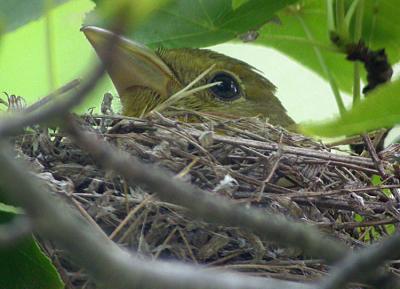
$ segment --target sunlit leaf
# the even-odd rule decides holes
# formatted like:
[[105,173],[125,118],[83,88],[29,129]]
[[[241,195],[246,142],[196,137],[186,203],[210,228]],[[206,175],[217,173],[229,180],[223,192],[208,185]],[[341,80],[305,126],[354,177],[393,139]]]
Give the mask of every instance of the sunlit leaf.
[[[313,45],[320,50],[326,63],[341,89],[351,93],[353,77],[353,64],[346,60],[346,56],[342,53],[335,52],[335,48],[330,39],[328,26],[326,5],[327,1],[315,0],[304,0],[285,9],[278,14],[281,24],[279,25],[266,25],[259,31],[260,33],[256,43],[268,46],[276,49],[280,51],[306,66],[325,78],[328,78],[323,71],[314,51]],[[400,15],[400,6],[394,1],[364,1],[365,5],[365,12],[363,24],[363,32],[362,39],[373,49],[385,48],[392,64],[400,60],[400,25],[394,25],[398,20],[398,15]],[[349,7],[352,1],[347,1],[347,7]],[[306,30],[309,31],[312,39],[307,35]]]
[[326,123],[318,124],[311,123],[309,124],[304,124],[301,128],[305,133],[327,137],[332,137],[344,135],[350,135],[364,132],[386,127],[390,127],[396,124],[400,123],[400,79],[393,82],[377,88],[375,91],[371,92],[369,96],[362,102],[351,110],[347,112],[341,117]]
[[[4,247],[0,248],[0,288],[15,289],[42,289],[46,288],[57,289],[61,289],[65,287],[58,273],[48,257],[43,253],[33,237],[30,237],[8,247]],[[20,209],[0,203],[0,224],[6,223],[12,219]]]
[[148,17],[153,11],[162,7],[169,2],[172,2],[169,0],[155,0],[151,1],[143,0],[115,0],[111,1],[107,0],[91,0],[97,4],[96,8],[88,14],[85,20],[85,25],[94,25],[102,27],[111,27],[118,23],[121,19],[121,17],[126,17],[123,24],[125,25],[124,30],[129,31],[136,28],[136,25]]
[[45,14],[47,7],[47,3],[51,3],[52,8],[69,0],[53,0],[50,2],[47,0],[12,0],[14,1],[6,0],[0,0],[0,22],[2,25],[3,30],[8,32],[17,29],[17,28],[26,24],[29,22],[37,19]]
[[232,7],[234,11],[236,9],[245,3],[249,1],[250,0],[232,0]]
[[231,0],[175,0],[166,6],[157,10],[143,23],[139,26],[132,36],[135,40],[153,47],[204,47],[228,41],[251,29],[257,29],[273,17],[275,13],[287,5],[295,2],[296,0],[267,1],[263,0],[239,1],[233,6]]

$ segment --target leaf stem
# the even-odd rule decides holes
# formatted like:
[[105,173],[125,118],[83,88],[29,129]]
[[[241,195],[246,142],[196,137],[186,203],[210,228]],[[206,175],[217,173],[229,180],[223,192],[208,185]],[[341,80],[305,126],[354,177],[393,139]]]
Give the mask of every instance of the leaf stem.
[[[337,103],[340,115],[343,115],[346,110],[336,81],[329,68],[321,52],[320,48],[313,46],[314,51],[317,58],[323,71],[327,77],[332,91],[335,97],[336,103]],[[307,37],[311,42],[315,42],[313,35],[304,21],[301,16],[297,16],[297,18],[302,26],[304,31],[305,32]]]
[[[355,16],[354,37],[354,42],[357,43],[361,40],[362,34],[363,15],[364,13],[364,4],[365,4],[364,0],[359,0],[358,3]],[[354,64],[353,97],[353,107],[359,103],[360,101],[361,96],[360,92],[361,88],[360,81],[360,63],[356,62]]]
[[337,32],[342,40],[346,40],[348,36],[348,27],[346,26],[345,19],[345,4],[344,0],[336,0],[336,24]]
[[360,1],[361,0],[354,0],[351,4],[345,16],[345,23],[346,27],[350,27],[350,24],[353,16],[356,11],[357,8]]
[[333,0],[326,0],[327,10],[328,29],[328,31],[335,31],[335,21],[334,17],[333,4],[334,6]]
[[54,55],[54,41],[52,33],[53,32],[52,27],[52,21],[51,12],[53,5],[53,0],[46,0],[45,5],[45,17],[44,21],[45,25],[45,43],[47,54],[47,67],[50,91],[51,91],[55,90],[56,86],[55,66]]
[[258,38],[261,40],[274,40],[285,41],[294,43],[307,44],[305,45],[315,46],[320,48],[324,50],[336,53],[343,53],[340,49],[335,46],[331,45],[329,45],[320,41],[312,41],[303,37],[292,36],[288,35],[272,35],[266,34],[268,35],[263,35]]

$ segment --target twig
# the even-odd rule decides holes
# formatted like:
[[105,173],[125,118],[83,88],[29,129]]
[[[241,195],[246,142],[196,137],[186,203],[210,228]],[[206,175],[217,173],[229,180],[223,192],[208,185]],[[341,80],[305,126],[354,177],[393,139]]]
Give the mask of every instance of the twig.
[[[347,283],[357,280],[366,280],[369,275],[383,274],[383,269],[377,269],[386,262],[390,260],[394,260],[400,257],[399,251],[400,247],[400,234],[396,233],[396,234],[384,241],[376,245],[365,248],[356,253],[352,254],[344,260],[338,264],[332,273],[323,283],[320,288],[322,289],[345,288]],[[398,280],[390,279],[386,279],[385,288],[399,288],[400,284]],[[383,284],[374,284],[380,288]],[[389,284],[386,282],[392,282]]]
[[181,90],[169,97],[164,101],[156,106],[151,112],[161,112],[175,103],[184,98],[194,93],[214,86],[220,83],[217,83],[219,82],[206,84],[192,89],[191,88],[209,73],[215,66],[215,64],[213,64],[199,75],[191,82]]
[[[232,137],[220,135],[214,135],[214,140],[220,142],[227,143],[238,146],[245,146],[272,151],[276,151],[281,150],[282,154],[289,154],[314,158],[317,158],[332,161],[340,162],[344,164],[354,164],[363,166],[374,167],[374,163],[370,159],[362,157],[350,156],[346,156],[335,154],[330,152],[316,151],[316,150],[299,147],[295,147],[284,145],[278,145],[274,143],[269,143],[247,139],[236,137]],[[197,130],[194,129],[190,130],[190,134],[196,137],[200,136],[201,132]]]
[[346,229],[352,229],[362,227],[366,227],[383,225],[396,224],[400,222],[400,220],[393,218],[389,219],[379,220],[373,221],[357,222],[353,222],[333,223],[324,223],[318,224],[316,225],[320,228],[328,227],[331,227],[337,230]]
[[148,202],[153,198],[150,196],[148,196],[137,206],[130,211],[124,219],[110,235],[109,237],[112,241],[115,237],[120,231],[131,219],[138,211],[148,204]]
[[364,134],[362,136],[365,143],[368,151],[374,163],[382,178],[382,180],[385,180],[387,178],[387,174],[385,173],[384,168],[382,164],[382,162],[379,158],[377,154],[374,146],[369,136],[370,135]]
[[2,118],[0,124],[0,137],[11,135],[16,133],[24,127],[44,122],[61,117],[69,113],[70,109],[79,104],[80,104],[83,99],[95,86],[104,73],[104,68],[101,66],[94,70],[87,82],[81,85],[73,95],[61,99],[37,111],[34,111],[30,113],[13,114],[13,116]]
[[59,96],[77,87],[81,83],[81,79],[75,79],[61,87],[55,91],[44,97],[40,99],[40,100],[29,106],[24,110],[25,113],[29,113],[43,106],[58,96]]
[[351,204],[348,200],[332,199],[319,199],[315,198],[311,199],[299,198],[293,197],[292,200],[301,205],[310,206],[314,206],[322,208],[353,211],[362,214],[363,211],[369,211],[371,210],[376,213],[382,213],[387,210],[389,206],[389,202],[386,204],[374,203],[366,202],[367,206],[363,207],[361,204],[355,205],[357,204]]

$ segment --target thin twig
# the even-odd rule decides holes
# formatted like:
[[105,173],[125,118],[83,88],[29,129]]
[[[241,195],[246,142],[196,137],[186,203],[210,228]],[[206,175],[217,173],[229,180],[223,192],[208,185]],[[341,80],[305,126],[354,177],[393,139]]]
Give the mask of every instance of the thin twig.
[[[371,275],[383,274],[383,269],[377,269],[386,262],[390,260],[394,260],[400,257],[400,234],[396,233],[395,235],[373,246],[368,247],[348,256],[344,261],[340,262],[330,276],[326,279],[324,281],[320,288],[324,289],[345,288],[347,283],[357,280],[366,280]],[[391,285],[385,282],[385,288],[399,288],[400,284],[398,280],[390,279],[386,279],[386,282],[391,282]],[[383,284],[374,284],[379,287]]]
[[376,152],[376,150],[370,138],[367,134],[363,134],[363,139],[366,145],[366,147],[374,163],[382,178],[382,180],[385,180],[387,178],[387,174],[385,172],[382,162]]
[[192,94],[197,92],[214,86],[220,83],[218,82],[206,84],[196,88],[192,89],[191,88],[210,72],[215,66],[215,64],[213,64],[199,75],[191,82],[182,89],[176,93],[169,97],[163,102],[157,105],[151,112],[161,112],[175,103],[184,98]]
[[0,124],[0,136],[2,137],[15,134],[24,127],[49,121],[52,119],[57,119],[69,113],[70,109],[81,103],[83,99],[96,85],[99,79],[103,76],[105,71],[101,65],[93,71],[87,82],[81,85],[73,95],[63,98],[39,110],[35,110],[30,113],[13,114],[13,116],[2,118]]
[[[299,147],[294,147],[286,145],[282,145],[280,146],[274,143],[269,143],[247,139],[236,137],[232,137],[220,135],[214,135],[214,140],[221,142],[239,146],[245,146],[272,151],[276,151],[281,150],[283,154],[289,154],[322,159],[331,161],[335,161],[340,162],[344,164],[353,164],[371,167],[374,167],[374,163],[368,158],[353,156],[347,156],[335,154],[330,152],[318,151],[311,149]],[[200,131],[193,129],[189,133],[195,137],[199,137],[201,133]]]
[[40,99],[40,100],[29,106],[24,110],[25,113],[29,113],[43,106],[57,97],[75,88],[77,88],[81,81],[80,79],[76,79],[69,82],[55,91],[44,97]]

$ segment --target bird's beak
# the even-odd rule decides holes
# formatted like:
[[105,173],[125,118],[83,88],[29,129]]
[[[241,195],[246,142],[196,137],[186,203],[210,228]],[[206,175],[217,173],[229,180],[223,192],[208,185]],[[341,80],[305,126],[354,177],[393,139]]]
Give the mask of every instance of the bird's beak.
[[97,53],[101,61],[105,62],[108,61],[107,70],[119,94],[124,95],[130,88],[137,87],[145,87],[156,91],[162,96],[168,95],[168,83],[174,79],[174,75],[167,65],[150,49],[140,44],[102,28],[91,26],[86,26],[81,29]]

